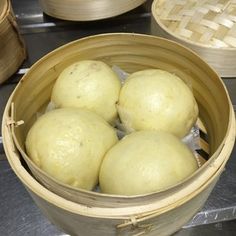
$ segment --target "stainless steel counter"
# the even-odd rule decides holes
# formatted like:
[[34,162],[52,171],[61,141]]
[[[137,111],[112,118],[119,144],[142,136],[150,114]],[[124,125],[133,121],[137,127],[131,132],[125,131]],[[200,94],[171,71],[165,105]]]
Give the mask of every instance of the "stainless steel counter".
[[[152,1],[148,1],[143,5],[133,11],[111,19],[92,22],[70,22],[54,19],[43,14],[36,0],[12,0],[13,8],[17,17],[21,33],[25,40],[28,52],[28,58],[23,64],[18,72],[10,78],[7,82],[0,86],[0,113],[1,117],[7,100],[17,83],[20,79],[27,68],[44,55],[57,47],[76,39],[86,36],[100,33],[111,32],[132,32],[152,34],[150,25],[151,21],[150,7]],[[0,134],[0,235],[9,236],[25,235],[46,236],[51,235],[53,236],[66,235],[56,228],[43,216],[11,169],[6,159],[2,145],[2,139]],[[214,223],[214,227],[208,225],[208,230],[212,227],[212,235],[222,235],[225,226],[222,222],[236,219],[236,150],[235,146],[233,152],[224,172],[205,205],[202,210],[197,213],[189,223],[185,225],[181,231],[176,234],[176,236],[191,235],[211,235],[203,225],[207,225]],[[229,91],[235,109],[236,107],[236,78],[222,78]],[[234,223],[229,223],[230,230],[228,235],[236,235],[236,228]]]

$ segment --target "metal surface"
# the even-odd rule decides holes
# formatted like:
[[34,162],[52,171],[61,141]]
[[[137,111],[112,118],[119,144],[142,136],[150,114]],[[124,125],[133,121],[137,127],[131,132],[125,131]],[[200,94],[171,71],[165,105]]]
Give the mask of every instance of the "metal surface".
[[[0,116],[2,117],[4,107],[10,95],[17,83],[28,68],[36,61],[44,55],[57,47],[76,39],[86,36],[100,33],[111,32],[133,32],[151,34],[150,24],[151,18],[150,11],[151,1],[130,12],[117,17],[105,20],[90,22],[71,22],[54,19],[43,14],[38,4],[37,0],[12,0],[13,8],[17,17],[20,27],[20,31],[24,38],[28,49],[28,57],[18,72],[9,80],[4,84],[0,86]],[[0,134],[0,235],[12,236],[25,235],[46,236],[50,235],[55,236],[66,235],[56,228],[43,216],[11,169],[6,159],[2,145],[2,139]],[[226,226],[222,222],[236,219],[236,149],[235,146],[233,152],[224,172],[205,205],[201,211],[197,213],[189,223],[185,225],[181,231],[176,234],[176,236],[195,235],[205,232],[203,235],[221,235]],[[229,92],[235,108],[236,108],[236,79],[229,78],[224,80]],[[211,234],[202,226],[211,223],[217,223],[211,227],[213,233]],[[228,235],[236,235],[236,230],[233,223],[229,223],[230,227],[230,231]]]

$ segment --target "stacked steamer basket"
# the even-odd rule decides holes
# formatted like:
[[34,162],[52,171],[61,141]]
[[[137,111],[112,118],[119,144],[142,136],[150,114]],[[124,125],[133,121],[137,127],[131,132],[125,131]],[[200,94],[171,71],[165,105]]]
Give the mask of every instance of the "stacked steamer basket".
[[[51,221],[69,234],[74,235],[98,236],[105,235],[109,236],[118,235],[169,235],[180,229],[203,205],[217,181],[230,155],[235,140],[235,122],[233,109],[226,89],[219,77],[201,58],[186,48],[173,42],[153,36],[134,34],[118,33],[114,34],[105,34],[84,38],[66,45],[50,53],[34,64],[17,86],[7,104],[3,118],[2,129],[5,151],[11,167],[27,189],[36,203]],[[164,191],[149,194],[134,196],[115,196],[77,189],[61,183],[47,175],[34,164],[25,153],[24,145],[27,132],[36,119],[36,113],[44,110],[50,99],[50,95],[55,81],[62,70],[74,61],[89,59],[101,60],[110,65],[117,65],[129,73],[148,68],[159,68],[174,73],[192,85],[192,88],[200,110],[199,119],[207,141],[209,156],[203,165],[189,178],[175,186]],[[202,142],[202,148],[206,150],[206,143]]]
[[114,1],[110,0],[67,0],[68,1],[60,0],[39,0],[40,4],[44,12],[49,15],[60,19],[76,21],[89,21],[94,20],[103,19],[119,15],[129,11],[137,7],[145,2],[147,0],[118,0]]
[[176,41],[192,49],[200,55],[204,59],[223,77],[236,77],[236,68],[235,64],[236,58],[236,0],[204,0],[200,1],[196,0],[183,0],[179,1],[163,0],[154,0],[152,7],[152,30],[153,34],[162,36]]
[[9,0],[1,0],[0,3],[0,44],[1,57],[0,58],[0,84],[10,77],[18,68],[24,60],[26,55],[25,51],[24,44],[20,36],[17,28],[17,24],[12,10],[11,5]]

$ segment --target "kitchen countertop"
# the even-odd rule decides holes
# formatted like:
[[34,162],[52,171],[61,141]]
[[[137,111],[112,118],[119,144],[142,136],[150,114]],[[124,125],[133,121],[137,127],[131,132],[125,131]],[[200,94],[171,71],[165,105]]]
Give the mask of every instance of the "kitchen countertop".
[[[25,40],[28,53],[28,57],[21,67],[19,71],[6,82],[0,86],[0,113],[1,117],[8,98],[27,68],[28,68],[41,57],[56,48],[71,41],[82,37],[100,33],[111,32],[131,32],[151,34],[151,16],[150,11],[151,1],[147,1],[146,3],[134,10],[119,16],[109,19],[91,22],[73,22],[54,19],[43,14],[36,0],[12,0],[13,8],[19,24],[20,32]],[[1,235],[10,235],[14,236],[27,235],[43,236],[50,235],[55,236],[66,235],[53,226],[41,213],[11,169],[5,156],[2,144],[2,138],[0,134],[0,229]],[[195,226],[207,225],[212,223],[217,224],[236,219],[236,147],[235,147],[221,177],[204,206],[176,235],[180,236],[185,235],[187,231]],[[236,108],[236,78],[223,78],[224,83],[228,89],[234,108]]]

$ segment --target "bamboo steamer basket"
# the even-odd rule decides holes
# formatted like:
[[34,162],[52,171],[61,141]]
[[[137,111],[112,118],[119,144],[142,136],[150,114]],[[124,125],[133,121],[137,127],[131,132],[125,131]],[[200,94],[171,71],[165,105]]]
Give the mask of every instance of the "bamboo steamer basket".
[[202,1],[194,0],[174,0],[176,1],[168,0],[154,0],[152,7],[152,33],[178,42],[190,48],[199,54],[203,58],[223,77],[236,77],[236,67],[234,62],[236,61],[236,0],[200,0]]
[[[25,186],[39,207],[52,222],[66,232],[72,235],[92,235],[96,236],[105,235],[170,235],[182,227],[203,205],[221,174],[233,148],[235,136],[235,123],[234,112],[226,89],[222,81],[211,67],[193,52],[178,44],[158,37],[138,34],[114,33],[87,37],[63,46],[47,55],[33,65],[17,86],[9,99],[4,112],[2,128],[5,152],[12,168]],[[190,84],[199,106],[200,114],[199,118],[207,132],[210,158],[189,178],[177,185],[163,191],[150,194],[134,196],[115,196],[71,188],[58,182],[36,167],[25,154],[24,143],[28,130],[36,119],[37,112],[42,112],[48,103],[53,85],[61,71],[76,60],[90,59],[101,60],[110,65],[117,65],[129,73],[148,68],[160,68],[176,74]]]
[[116,16],[122,14],[131,10],[143,4],[147,0],[121,0],[117,1],[107,0],[67,0],[66,2],[62,0],[38,0],[44,12],[49,15],[60,19],[76,21],[87,21],[103,19]]
[[11,7],[10,0],[1,0],[0,3],[0,45],[1,58],[0,59],[0,84],[10,77],[18,68],[26,57],[25,49],[23,41],[20,35],[19,35],[17,23]]

